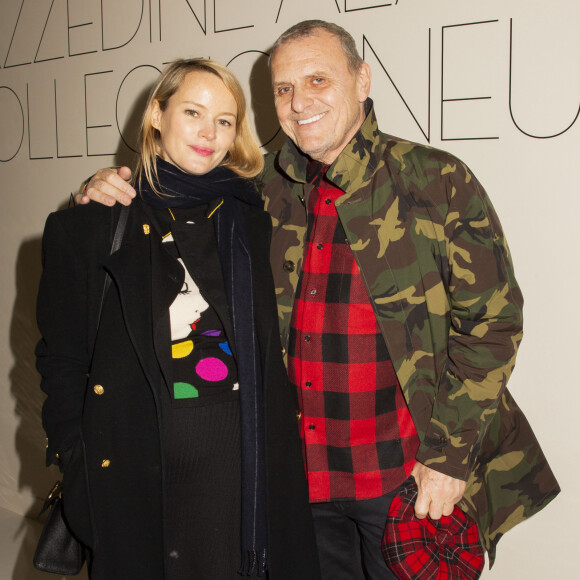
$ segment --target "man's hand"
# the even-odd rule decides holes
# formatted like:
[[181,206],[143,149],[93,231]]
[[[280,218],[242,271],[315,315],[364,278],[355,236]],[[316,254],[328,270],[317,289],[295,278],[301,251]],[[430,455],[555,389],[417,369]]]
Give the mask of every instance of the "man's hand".
[[428,515],[434,520],[440,519],[442,515],[449,515],[452,513],[454,506],[463,496],[466,486],[465,482],[434,470],[418,462],[414,466],[411,474],[415,479],[418,489],[418,495],[415,504],[415,514],[417,518],[422,519]]
[[93,200],[105,205],[112,206],[117,202],[128,206],[136,194],[135,190],[128,182],[131,177],[131,170],[127,167],[122,167],[118,170],[111,168],[100,169],[90,180],[84,193],[78,193],[75,197],[76,204],[85,204]]

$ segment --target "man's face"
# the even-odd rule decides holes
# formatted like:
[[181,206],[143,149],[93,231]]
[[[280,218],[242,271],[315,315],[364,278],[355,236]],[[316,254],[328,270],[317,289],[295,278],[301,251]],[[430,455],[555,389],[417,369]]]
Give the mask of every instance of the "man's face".
[[282,129],[302,151],[314,159],[327,164],[332,163],[356,133],[364,120],[364,104],[370,89],[370,67],[364,62],[359,72],[354,74],[348,67],[347,60],[338,38],[325,30],[318,30],[315,35],[289,41],[278,48],[271,61],[271,70],[276,110]]

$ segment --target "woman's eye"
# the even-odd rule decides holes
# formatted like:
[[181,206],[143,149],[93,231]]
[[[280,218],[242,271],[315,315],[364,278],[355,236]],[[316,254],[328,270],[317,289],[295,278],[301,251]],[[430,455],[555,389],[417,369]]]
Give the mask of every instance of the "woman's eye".
[[185,111],[186,114],[192,116],[197,116],[198,114],[196,110],[189,109]]
[[218,123],[222,125],[227,127],[231,126],[231,123],[229,121],[225,120],[221,119],[223,120],[219,120]]

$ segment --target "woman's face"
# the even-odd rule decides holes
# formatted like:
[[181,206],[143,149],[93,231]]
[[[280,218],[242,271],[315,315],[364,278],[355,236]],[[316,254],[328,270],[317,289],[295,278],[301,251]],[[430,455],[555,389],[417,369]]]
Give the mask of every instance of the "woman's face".
[[195,71],[187,74],[178,89],[168,101],[165,111],[161,111],[157,101],[153,101],[152,124],[160,132],[161,156],[164,160],[178,167],[185,172],[197,175],[205,174],[220,164],[226,155],[236,136],[237,107],[235,99],[218,76],[202,71]]

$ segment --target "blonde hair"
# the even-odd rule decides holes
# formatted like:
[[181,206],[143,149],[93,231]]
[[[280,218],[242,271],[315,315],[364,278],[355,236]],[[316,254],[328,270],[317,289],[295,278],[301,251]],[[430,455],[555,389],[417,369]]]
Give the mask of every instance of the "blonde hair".
[[140,156],[135,173],[137,184],[140,185],[143,173],[155,191],[160,195],[155,186],[158,177],[157,170],[156,157],[161,151],[159,130],[153,126],[152,116],[155,100],[163,112],[166,108],[170,99],[177,91],[188,73],[200,71],[215,75],[222,80],[226,88],[233,96],[237,106],[236,136],[229,150],[220,165],[230,169],[241,177],[250,178],[260,173],[264,164],[263,156],[251,129],[247,113],[246,100],[240,83],[230,70],[218,63],[207,59],[196,58],[194,59],[179,59],[169,63],[151,91],[141,124],[140,135]]

